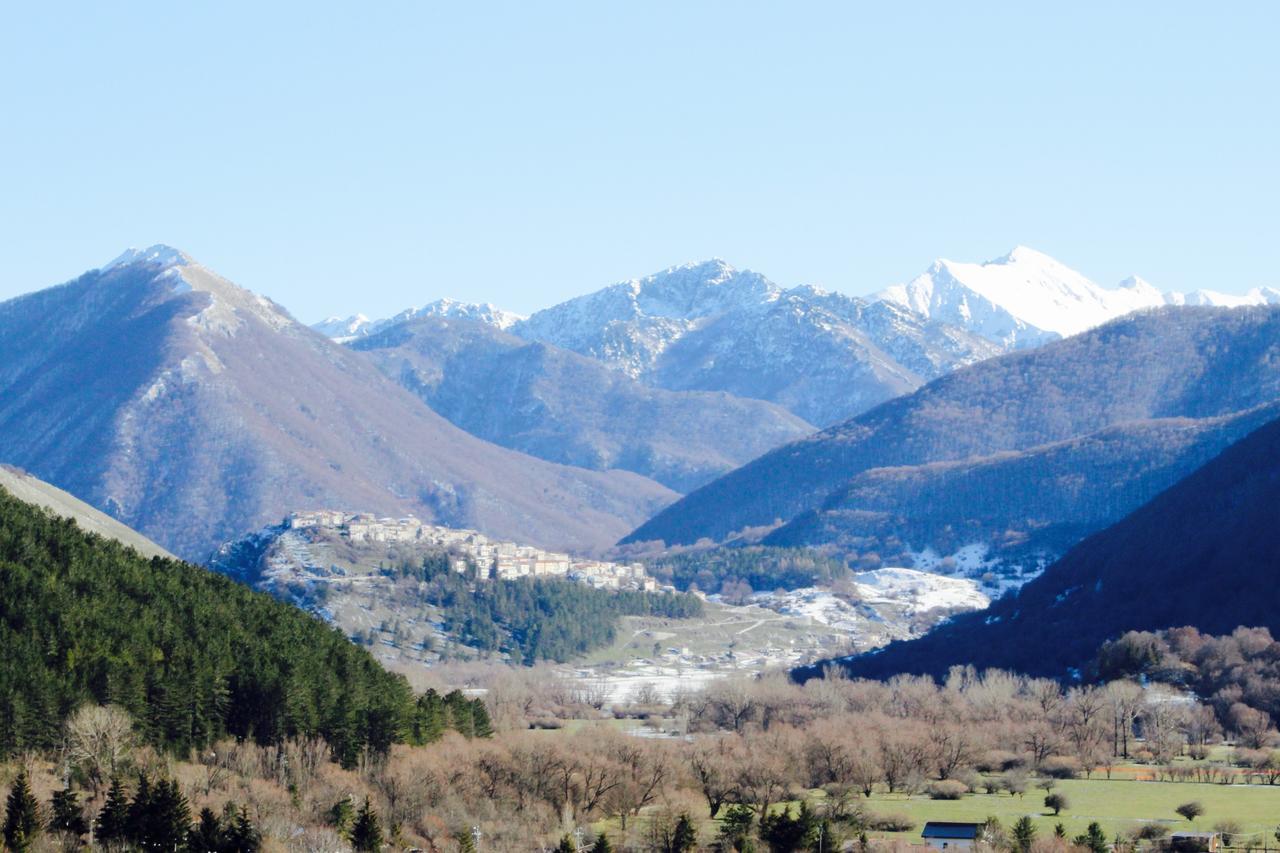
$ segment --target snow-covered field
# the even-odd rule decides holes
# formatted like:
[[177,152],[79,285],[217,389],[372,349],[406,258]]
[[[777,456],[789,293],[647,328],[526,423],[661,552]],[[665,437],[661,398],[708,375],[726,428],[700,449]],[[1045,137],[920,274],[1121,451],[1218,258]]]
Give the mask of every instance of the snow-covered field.
[[959,610],[983,609],[990,604],[990,598],[982,592],[977,582],[969,578],[944,576],[906,568],[884,568],[855,575],[856,588],[863,601],[873,606],[880,604],[893,604],[914,615],[936,609]]

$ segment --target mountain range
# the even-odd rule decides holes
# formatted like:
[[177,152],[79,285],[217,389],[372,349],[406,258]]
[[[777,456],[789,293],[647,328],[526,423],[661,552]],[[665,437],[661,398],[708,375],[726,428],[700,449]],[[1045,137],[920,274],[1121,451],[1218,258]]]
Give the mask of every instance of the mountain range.
[[204,559],[218,544],[273,522],[300,506],[360,507],[391,515],[410,513],[550,547],[589,551],[601,549],[676,495],[653,481],[622,471],[596,472],[550,463],[487,443],[450,424],[356,353],[307,328],[269,300],[241,289],[170,247],[131,252],[71,282],[0,304],[0,439],[4,460],[78,496],[187,559]]
[[[1035,580],[980,613],[960,615],[921,639],[892,644],[883,650],[842,662],[849,675],[879,678],[905,672],[941,676],[953,665],[1006,668],[1029,674],[1063,677],[1077,671],[1092,658],[1102,643],[1130,630],[1157,630],[1186,625],[1222,635],[1242,625],[1280,630],[1280,602],[1274,571],[1280,563],[1280,530],[1276,524],[1276,507],[1280,505],[1280,419],[1260,427],[1114,525],[1085,539]],[[815,667],[798,673],[803,677],[819,674]]]
[[315,328],[341,342],[353,342],[418,316],[440,316],[476,320],[531,340],[584,355],[655,389],[725,391],[741,397],[771,401],[818,427],[836,424],[958,368],[1007,351],[1036,346],[1084,331],[1134,311],[1170,305],[1234,307],[1280,303],[1280,290],[1258,287],[1241,296],[1200,289],[1191,293],[1163,292],[1136,276],[1112,288],[1103,287],[1044,253],[1020,246],[999,259],[979,264],[940,260],[906,284],[892,286],[864,299],[804,286],[783,288],[758,273],[737,269],[720,260],[680,265],[643,278],[621,282],[533,313],[528,319],[487,305],[443,300],[375,322],[362,316],[321,322]]
[[636,472],[683,494],[785,442],[813,432],[815,427],[776,405],[723,392],[671,391],[649,386],[597,361],[547,343],[530,342],[479,320],[420,316],[350,342],[350,347],[369,356],[385,373],[455,425],[478,437],[549,461],[601,471],[619,469]]
[[1280,307],[1218,308],[1169,307],[1136,313],[1087,332],[1031,350],[1012,353],[965,368],[837,426],[782,447],[681,499],[631,534],[624,542],[659,540],[668,545],[731,539],[741,530],[766,528],[769,543],[830,546],[852,555],[902,555],[922,569],[948,555],[979,571],[1011,559],[1015,573],[1044,566],[1084,535],[1113,523],[1260,423],[1280,398]]

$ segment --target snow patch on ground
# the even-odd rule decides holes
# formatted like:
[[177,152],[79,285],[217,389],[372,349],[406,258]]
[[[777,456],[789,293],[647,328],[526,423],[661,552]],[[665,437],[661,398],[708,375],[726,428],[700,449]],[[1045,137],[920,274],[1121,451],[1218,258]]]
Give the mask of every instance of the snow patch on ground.
[[894,604],[902,607],[911,613],[921,613],[936,609],[965,610],[983,609],[990,605],[990,598],[981,591],[977,582],[968,578],[949,577],[907,568],[884,568],[855,575],[855,586],[862,600],[868,604]]

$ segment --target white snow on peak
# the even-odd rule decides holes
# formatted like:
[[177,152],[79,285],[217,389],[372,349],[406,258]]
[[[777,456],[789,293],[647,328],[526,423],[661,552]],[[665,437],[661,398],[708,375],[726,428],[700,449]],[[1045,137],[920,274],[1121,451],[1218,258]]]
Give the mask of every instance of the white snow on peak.
[[1222,307],[1239,307],[1257,305],[1271,305],[1280,304],[1280,290],[1269,287],[1258,287],[1250,290],[1244,294],[1228,294],[1210,290],[1198,290],[1187,293],[1169,293],[1166,297],[1167,304],[1180,305]]
[[329,338],[342,342],[368,334],[368,329],[371,324],[369,318],[362,314],[356,314],[349,317],[330,316],[319,322],[312,325],[312,328]]
[[1056,337],[1076,334],[1137,310],[1167,305],[1202,305],[1233,306],[1280,302],[1280,294],[1270,289],[1256,289],[1241,297],[1201,290],[1190,294],[1165,293],[1140,277],[1130,276],[1113,288],[1103,287],[1048,255],[1020,245],[1002,257],[980,264],[939,259],[924,273],[905,284],[891,286],[873,297],[902,305],[929,318],[960,326],[1009,348],[1037,345]]
[[501,309],[489,303],[469,303],[447,298],[442,298],[420,307],[409,308],[390,317],[372,320],[361,313],[344,318],[333,316],[314,324],[312,328],[339,343],[343,343],[374,334],[393,325],[422,317],[439,317],[470,320],[484,323],[505,331],[525,318],[521,315]]
[[965,327],[1006,346],[1033,345],[1054,337],[1075,334],[1141,307],[1163,303],[1157,291],[1141,286],[1135,278],[1133,286],[1107,290],[1047,255],[1021,245],[1003,257],[980,264],[938,260],[926,272],[906,284],[893,286],[879,294],[879,298],[898,302],[930,318]]
[[192,263],[192,259],[182,251],[164,244],[156,244],[144,249],[130,247],[99,270],[103,272],[128,265],[139,264],[155,265],[165,268],[176,266],[185,266]]

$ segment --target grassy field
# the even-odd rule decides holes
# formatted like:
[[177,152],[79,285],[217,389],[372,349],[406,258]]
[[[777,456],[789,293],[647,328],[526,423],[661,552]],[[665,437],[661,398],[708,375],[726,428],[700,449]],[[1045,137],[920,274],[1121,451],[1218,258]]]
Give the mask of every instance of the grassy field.
[[[926,797],[878,794],[865,804],[874,812],[910,814],[919,824],[914,832],[902,835],[918,837],[920,829],[927,820],[980,821],[995,815],[1006,826],[1024,815],[1032,816],[1041,834],[1052,833],[1055,823],[1063,823],[1070,837],[1083,833],[1089,822],[1098,821],[1110,836],[1147,822],[1162,822],[1173,831],[1180,829],[1208,830],[1221,820],[1235,820],[1245,832],[1263,833],[1270,848],[1278,846],[1272,834],[1280,820],[1280,787],[1127,781],[1094,779],[1060,781],[1053,792],[1065,794],[1071,806],[1055,819],[1043,806],[1045,792],[1033,787],[1024,796],[973,794],[956,801],[934,801]],[[1205,814],[1192,824],[1175,813],[1177,805],[1195,800],[1205,806]]]

